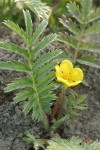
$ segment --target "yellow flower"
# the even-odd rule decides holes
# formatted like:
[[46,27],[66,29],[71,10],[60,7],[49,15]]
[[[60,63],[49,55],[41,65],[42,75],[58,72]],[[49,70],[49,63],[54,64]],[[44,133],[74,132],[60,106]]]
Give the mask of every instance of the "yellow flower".
[[58,65],[55,67],[56,71],[56,76],[58,81],[63,83],[68,87],[75,86],[82,82],[83,78],[83,71],[79,68],[73,68],[73,64],[69,61],[67,60],[63,60],[65,61],[62,61],[60,65]]

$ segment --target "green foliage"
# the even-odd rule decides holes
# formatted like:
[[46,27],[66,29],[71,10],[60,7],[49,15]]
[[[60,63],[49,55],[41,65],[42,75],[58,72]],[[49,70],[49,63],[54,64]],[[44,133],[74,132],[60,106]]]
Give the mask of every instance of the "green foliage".
[[48,20],[51,10],[49,6],[46,5],[46,3],[44,3],[40,0],[15,0],[15,2],[23,2],[25,5],[26,6],[32,11],[35,13],[39,20],[42,18],[43,19],[44,19]]
[[29,77],[25,78],[20,78],[15,80],[8,84],[7,83],[7,87],[3,89],[6,91],[4,92],[9,92],[14,90],[21,89],[28,87],[32,87],[32,82],[31,78],[27,78]]
[[8,20],[5,20],[3,23],[9,28],[15,32],[22,38],[23,38],[24,41],[27,42],[26,35],[26,34],[22,28],[21,28],[16,24],[12,21]]
[[[4,49],[8,51],[10,51],[20,55],[26,58],[28,58],[28,54],[25,49],[24,49],[18,45],[11,43],[6,43],[0,42],[0,50]],[[1,49],[1,48],[2,48],[3,49]]]
[[86,143],[81,140],[81,139],[76,137],[72,137],[72,138],[67,140],[59,138],[55,138],[48,141],[49,145],[47,149],[48,150],[73,150],[71,149],[76,150],[99,150],[100,148],[100,142],[97,141],[93,142]]
[[34,143],[33,149],[34,148],[36,150],[38,150],[41,146],[41,148],[45,149],[44,145],[45,143],[45,141],[41,139],[36,139],[36,137],[32,134],[28,132],[27,131],[26,136],[23,140],[29,143]]
[[58,23],[58,18],[62,18],[61,17],[63,14],[69,16],[70,15],[67,9],[66,8],[66,4],[71,1],[74,2],[74,1],[78,3],[79,5],[80,1],[81,0],[59,0],[55,1],[51,0],[42,0],[42,1],[47,3],[48,5],[48,6],[52,7],[52,11],[49,19],[49,25],[52,31],[53,30],[55,32],[62,31],[62,28],[59,22]]
[[0,23],[2,23],[2,21],[6,20],[10,20],[14,21],[14,22],[19,24],[19,25],[23,26],[23,16],[21,11],[20,13],[20,10],[22,6],[23,5],[16,5],[18,4],[14,3],[14,0],[0,0]]
[[41,57],[39,54],[40,51],[56,39],[57,35],[55,34],[51,34],[47,36],[41,41],[38,44],[38,39],[45,29],[48,23],[44,19],[37,28],[33,34],[32,27],[32,22],[30,14],[28,10],[24,11],[23,11],[24,15],[26,28],[26,32],[13,22],[11,21],[5,21],[4,24],[14,31],[21,37],[22,37],[24,41],[27,45],[27,50],[20,47],[20,46],[10,43],[6,43],[0,42],[0,49],[10,51],[20,55],[25,58],[25,62],[20,61],[20,62],[15,61],[9,62],[0,61],[0,69],[5,69],[15,71],[26,72],[26,77],[17,79],[8,84],[6,88],[5,87],[5,92],[9,92],[15,90],[20,90],[16,95],[14,98],[14,102],[17,103],[23,101],[25,101],[23,111],[24,111],[26,115],[31,109],[32,111],[32,118],[38,121],[43,121],[44,119],[44,125],[47,130],[48,126],[48,121],[45,113],[50,113],[53,100],[57,97],[53,93],[54,88],[55,90],[55,85],[52,81],[52,84],[51,82],[54,78],[54,71],[53,71],[55,63],[56,63],[54,59],[55,58],[61,53],[59,50],[52,51],[45,54],[41,54]]
[[[97,141],[91,142],[86,143],[78,137],[73,137],[69,139],[63,139],[59,137],[53,138],[52,139],[47,141],[42,139],[36,139],[35,136],[28,132],[26,135],[27,135],[24,139],[25,141],[29,143],[33,143],[34,145],[35,150],[38,150],[40,147],[46,150],[73,150],[71,149],[76,150],[99,150],[100,148],[100,142]],[[46,148],[45,149],[44,145],[48,144]]]
[[65,102],[63,106],[63,108],[64,106],[63,111],[65,111],[64,115],[59,119],[55,120],[53,125],[52,125],[50,129],[53,130],[55,130],[56,129],[67,121],[74,117],[79,116],[79,112],[82,110],[86,109],[87,107],[86,103],[85,105],[84,102],[87,96],[84,94],[78,97],[77,97],[72,93],[70,93],[68,97],[65,97]]
[[[100,18],[100,8],[98,8],[95,10],[92,6],[92,0],[82,0],[80,4],[81,4],[80,8],[75,2],[71,2],[66,5],[68,6],[66,6],[72,18],[73,16],[74,20],[70,18],[71,19],[66,19],[66,18],[64,15],[60,21],[65,28],[69,31],[68,34],[60,34],[58,38],[58,40],[68,45],[69,50],[71,54],[71,58],[74,64],[77,63],[83,64],[86,65],[93,67],[100,68],[99,64],[96,59],[94,62],[92,59],[92,58],[86,61],[86,60],[81,57],[81,55],[85,57],[87,57],[87,56],[86,52],[84,55],[84,51],[89,51],[92,56],[92,53],[90,52],[96,53],[100,53],[100,44],[93,41],[93,38],[89,36],[91,35],[98,34],[100,33],[100,21],[98,21]],[[89,39],[91,40],[86,40]]]
[[5,69],[15,71],[28,72],[30,72],[30,68],[26,65],[21,62],[12,61],[14,62],[7,61],[7,62],[0,61],[0,69],[4,69],[5,71]]

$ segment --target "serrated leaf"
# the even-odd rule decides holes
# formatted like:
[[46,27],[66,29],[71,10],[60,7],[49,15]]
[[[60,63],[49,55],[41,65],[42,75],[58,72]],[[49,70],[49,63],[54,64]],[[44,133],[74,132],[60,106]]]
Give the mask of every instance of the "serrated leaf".
[[55,84],[52,83],[47,86],[41,87],[43,88],[39,87],[38,86],[38,91],[40,95],[44,95],[44,94],[49,92],[50,93],[53,89],[54,91]]
[[34,143],[34,148],[36,149],[42,147],[44,150],[45,148],[44,147],[45,141],[42,139],[36,139],[36,137],[32,134],[28,132],[26,134],[27,137],[24,138],[24,142],[25,141],[29,143]]
[[80,32],[77,26],[79,26],[74,22],[71,21],[73,20],[68,20],[64,21],[63,19],[60,19],[60,21],[63,25],[64,26],[70,31],[74,34],[78,36],[80,36]]
[[30,41],[31,43],[30,39],[31,41],[32,31],[32,21],[31,16],[28,10],[24,11],[23,9],[24,19],[25,19],[26,31],[27,38],[29,42],[29,44],[31,44]]
[[28,89],[24,90],[19,93],[16,94],[16,97],[14,97],[14,103],[20,103],[18,102],[23,101],[33,96],[34,92],[33,89],[29,88],[31,89]]
[[6,62],[0,61],[0,69],[4,69],[9,70],[23,72],[29,72],[30,70],[30,68],[26,65],[21,62],[15,62],[17,61],[9,62],[11,61]]
[[0,42],[0,50],[3,50],[1,48],[5,49],[5,50],[13,52],[21,55],[21,56],[25,56],[23,57],[28,58],[28,54],[27,51],[18,45],[11,43],[6,43]]
[[97,9],[92,12],[92,13],[88,18],[87,23],[93,22],[94,21],[100,18],[100,8],[97,8]]
[[[43,112],[44,112],[44,109],[42,113],[41,110],[39,106],[40,105],[42,107],[41,103],[39,102],[39,105],[38,105],[37,101],[36,101],[33,103],[33,107],[34,109],[32,113],[32,119],[39,121],[43,120],[44,117],[44,113]],[[42,109],[43,109],[43,108]]]
[[74,108],[78,110],[83,110],[87,109],[87,105],[83,104],[84,105],[76,105]]
[[76,150],[99,150],[100,146],[100,142],[96,141],[92,142],[93,141],[87,142],[82,140],[78,137],[73,137],[69,138],[66,140],[67,139],[62,139],[58,137],[54,137],[56,138],[52,138],[51,140],[48,140],[48,145],[46,150],[73,150],[71,149]]
[[40,41],[40,43],[38,43],[38,44],[33,51],[32,56],[34,57],[36,55],[43,49],[52,42],[56,39],[57,35],[58,34],[53,34],[49,35],[42,39],[44,40]]
[[77,6],[75,2],[71,2],[66,5],[66,6],[71,15],[81,24],[83,24],[83,22],[80,14],[81,14],[78,4]]
[[54,72],[50,72],[50,73],[45,76],[45,77],[38,81],[37,86],[37,87],[41,86],[41,87],[49,84],[55,77],[55,73]]
[[23,110],[24,113],[26,114],[30,112],[30,111],[33,107],[34,100],[32,96],[25,104]]
[[40,80],[44,77],[45,77],[47,73],[51,72],[52,68],[53,70],[56,64],[56,62],[51,61],[53,62],[48,63],[41,68],[39,70],[36,74],[35,78],[36,82],[39,80]]
[[17,80],[10,82],[12,83],[7,84],[6,88],[4,88],[5,92],[9,92],[17,89],[23,89],[21,88],[31,87],[32,86],[32,82],[30,78],[20,78],[22,79],[17,79]]
[[77,49],[78,42],[77,39],[76,39],[71,35],[66,35],[66,37],[62,34],[60,34],[58,38],[58,40],[73,48],[76,49]]
[[56,51],[52,51],[48,53],[43,55],[34,63],[33,70],[34,71],[36,72],[37,69],[41,67],[46,63],[47,63],[53,59],[54,58],[58,56],[61,52],[58,50],[54,50]]
[[51,127],[50,129],[51,131],[56,129],[63,124],[71,118],[67,115],[66,115],[64,116],[60,119],[54,122],[54,123]]
[[24,39],[25,43],[27,41],[26,36],[26,34],[22,28],[21,28],[16,24],[12,21],[8,20],[6,20],[2,23],[4,24],[8,27],[15,32]]
[[81,11],[82,19],[85,20],[88,18],[89,13],[92,6],[92,0],[87,0],[89,1],[85,0],[82,0],[81,3]]
[[81,64],[86,65],[91,67],[100,68],[100,65],[99,65],[95,63],[83,60],[79,59],[77,59],[77,62]]
[[39,19],[40,21],[41,18],[44,19],[48,20],[51,10],[49,6],[46,5],[46,3],[44,3],[40,0],[15,0],[15,2],[24,2],[25,5],[33,12],[34,12]]
[[100,21],[96,22],[91,26],[89,28],[85,30],[85,34],[83,35],[90,35],[100,33]]
[[77,104],[77,105],[82,103],[82,101],[83,103],[87,96],[86,94],[82,94],[82,95],[78,97],[75,104]]
[[32,43],[35,43],[40,36],[43,32],[47,26],[48,24],[48,22],[44,20],[43,20],[36,29],[34,33],[33,32]]
[[88,43],[90,42],[86,43],[82,43],[80,47],[80,50],[84,50],[92,52],[100,53],[100,45],[92,42],[93,43]]

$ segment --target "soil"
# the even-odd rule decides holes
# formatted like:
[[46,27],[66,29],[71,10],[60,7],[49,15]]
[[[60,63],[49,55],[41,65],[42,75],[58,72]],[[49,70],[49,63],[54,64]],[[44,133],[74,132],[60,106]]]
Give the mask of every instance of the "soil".
[[[42,134],[42,129],[41,124],[40,124],[36,122],[32,121],[31,116],[30,114],[26,116],[23,114],[22,109],[22,103],[17,104],[17,105],[13,104],[13,100],[14,92],[12,92],[5,94],[3,90],[7,83],[8,83],[21,75],[22,76],[24,76],[24,74],[13,72],[8,71],[0,70],[0,150],[29,150],[31,146],[23,141],[23,137],[25,136],[25,132],[27,131],[31,131],[38,136]],[[63,131],[63,135],[64,137],[73,135],[82,137],[83,138],[85,137],[100,140],[100,69],[98,69],[87,67],[87,70],[86,70],[89,83],[88,87],[86,86],[82,86],[84,87],[79,89],[81,93],[86,93],[88,96],[86,102],[88,105],[88,109],[82,112],[80,117],[74,119],[69,122],[68,122]],[[0,41],[7,42],[12,42],[20,45],[21,46],[25,47],[22,40],[13,32],[4,27],[0,27]],[[10,60],[22,60],[22,58],[17,55],[13,53],[10,53],[6,51],[0,51],[0,60],[5,60],[3,61]],[[52,50],[58,48],[64,49],[65,47],[61,44],[57,42],[54,42],[54,43],[50,45],[47,48]],[[96,41],[99,39],[96,35],[95,39]]]

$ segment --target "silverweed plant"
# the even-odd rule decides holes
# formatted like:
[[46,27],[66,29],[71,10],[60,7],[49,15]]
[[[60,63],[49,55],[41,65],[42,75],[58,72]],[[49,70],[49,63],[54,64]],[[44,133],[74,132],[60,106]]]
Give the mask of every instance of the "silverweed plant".
[[[29,10],[23,10],[24,18],[25,20],[26,32],[12,21],[8,20],[3,22],[4,24],[19,35],[23,40],[26,45],[26,48],[23,48],[16,44],[10,43],[6,43],[0,42],[0,50],[6,50],[17,54],[22,56],[25,61],[9,61],[5,62],[0,60],[0,69],[4,69],[21,72],[25,72],[26,77],[21,77],[16,79],[7,85],[3,91],[8,92],[15,90],[19,90],[18,91],[14,98],[14,103],[16,104],[20,102],[24,102],[23,113],[27,114],[31,111],[33,120],[37,121],[42,123],[46,132],[49,134],[56,131],[61,128],[58,128],[69,120],[78,115],[80,111],[88,107],[83,103],[87,96],[84,94],[76,97],[73,93],[66,94],[67,89],[83,82],[84,76],[82,69],[76,66],[76,62],[85,62],[78,58],[78,54],[82,46],[82,44],[89,47],[87,48],[91,50],[90,43],[83,42],[85,37],[86,31],[88,35],[91,30],[91,35],[93,32],[91,28],[96,31],[95,23],[98,26],[96,21],[91,27],[86,28],[86,25],[91,22],[90,19],[88,23],[86,18],[90,17],[92,15],[91,20],[93,21],[99,18],[98,13],[99,9],[95,10],[95,15],[93,18],[93,14],[88,15],[90,8],[92,4],[92,0],[88,0],[88,7],[86,4],[86,0],[82,0],[81,5],[81,9],[74,3],[68,4],[69,10],[73,9],[73,17],[76,18],[79,23],[70,23],[62,22],[71,31],[72,29],[73,36],[69,34],[65,40],[64,36],[59,36],[59,40],[67,44],[71,47],[75,49],[75,53],[72,56],[73,60],[72,62],[66,59],[62,60],[61,50],[53,50],[53,51],[41,54],[41,50],[42,50],[52,42],[57,39],[57,34],[50,34],[39,41],[40,36],[48,25],[48,21],[44,19],[45,18],[40,16],[44,14],[43,12],[41,15],[42,9],[41,11],[37,9],[38,13],[35,14],[39,17],[38,18],[44,18],[43,19],[33,33],[33,28],[31,16]],[[57,144],[55,147],[55,143],[66,143],[62,146],[62,150],[67,148],[67,144],[71,146],[71,148],[75,149],[79,147],[83,147],[83,150],[85,150],[84,145],[78,145],[82,143],[79,139],[75,139],[76,147],[74,148],[74,138],[68,141],[64,141],[59,138],[57,140],[53,139],[50,141],[48,141],[49,145],[48,150],[59,149]],[[41,147],[45,150],[44,144],[46,143],[41,139],[37,139],[31,134],[27,132],[27,136],[24,140],[34,143],[35,150]],[[61,92],[58,96],[55,90],[59,90],[59,85],[58,87],[56,80],[61,83],[61,88],[62,88]],[[30,7],[33,1],[24,0],[30,9]],[[97,47],[96,52],[99,52],[97,44],[92,43],[92,46]],[[88,144],[90,149],[92,143]],[[99,67],[96,63],[94,66]],[[39,1],[35,4],[39,5]],[[47,13],[47,6],[45,11]],[[45,7],[40,7],[43,9]],[[60,20],[61,22],[64,20]]]
[[[7,50],[13,52],[22,56],[25,60],[25,62],[19,61],[11,61],[3,62],[5,61],[0,61],[0,69],[5,69],[14,71],[25,72],[27,77],[23,78],[19,78],[15,80],[8,84],[6,88],[3,90],[6,92],[10,92],[14,90],[18,90],[20,89],[14,98],[14,103],[18,103],[22,101],[25,101],[23,112],[26,114],[32,111],[32,118],[33,120],[42,121],[44,127],[47,132],[54,130],[71,118],[71,117],[76,115],[78,111],[86,107],[82,103],[86,97],[87,96],[83,95],[77,98],[72,94],[68,97],[66,97],[66,91],[67,87],[75,86],[76,85],[82,82],[83,78],[83,71],[79,68],[73,68],[73,66],[71,62],[67,60],[65,60],[58,65],[57,64],[57,56],[61,54],[63,52],[60,50],[54,50],[50,52],[42,54],[42,56],[40,53],[42,49],[46,47],[49,43],[53,42],[57,37],[57,35],[55,34],[51,34],[45,37],[37,44],[38,39],[45,29],[48,23],[46,20],[43,20],[36,29],[34,33],[32,31],[32,23],[31,16],[28,10],[25,11],[23,10],[25,21],[26,28],[26,32],[12,21],[4,21],[4,24],[8,27],[14,31],[23,39],[27,46],[27,50],[23,48],[18,45],[11,43],[6,43],[0,42],[0,49],[3,50]],[[56,75],[57,79],[57,80],[63,83],[62,90],[61,94],[55,105],[53,110],[51,110],[51,106],[53,105],[53,101],[57,99],[57,95],[53,91],[57,88],[56,84],[53,79],[54,79]],[[73,99],[73,101],[70,105],[68,99]],[[63,116],[62,117],[62,112],[63,108],[65,112]],[[66,103],[65,107],[64,109],[64,103]],[[54,69],[55,67],[56,71],[55,73]],[[68,104],[68,108],[66,108],[67,106]],[[73,111],[71,110],[73,107]],[[50,116],[52,117],[47,117]]]
[[47,131],[49,127],[49,125],[48,120],[46,114],[46,113],[50,113],[51,106],[54,99],[56,98],[52,91],[55,89],[55,83],[51,82],[54,78],[54,71],[50,71],[55,67],[56,63],[53,59],[57,57],[61,52],[58,50],[52,51],[42,55],[41,57],[37,58],[39,54],[40,51],[44,48],[50,43],[56,39],[57,35],[55,34],[51,34],[45,37],[37,44],[37,41],[40,36],[48,24],[49,23],[45,20],[41,22],[33,34],[32,29],[32,22],[30,14],[28,10],[25,11],[23,10],[25,21],[26,28],[26,32],[21,28],[13,22],[8,20],[9,21],[4,21],[4,24],[17,33],[24,41],[27,45],[27,50],[19,46],[11,43],[4,43],[0,42],[0,48],[16,53],[20,55],[25,58],[26,62],[26,63],[14,61],[12,62],[6,62],[0,61],[0,67],[1,69],[5,69],[15,71],[25,72],[27,74],[26,78],[20,78],[7,85],[8,86],[4,89],[6,93],[7,92],[8,92],[19,89],[21,90],[20,92],[15,95],[14,102],[16,103],[27,100],[26,101],[23,111],[26,115],[30,110],[34,110],[32,112],[32,117],[34,120],[43,121],[44,126]]
[[[95,9],[92,5],[92,0],[82,0],[80,4],[82,6],[77,5],[75,2],[71,2],[66,5],[67,8],[70,14],[71,18],[67,19],[64,15],[60,21],[62,24],[69,32],[65,34],[65,35],[61,33],[58,38],[58,40],[64,43],[68,46],[67,47],[66,53],[67,53],[74,64],[83,64],[92,67],[100,68],[100,61],[95,59],[94,53],[100,53],[100,44],[95,42],[94,41],[92,37],[94,36],[92,35],[99,34],[100,32],[100,8]],[[93,53],[90,55],[88,55],[88,53]],[[68,50],[69,48],[69,52]]]

